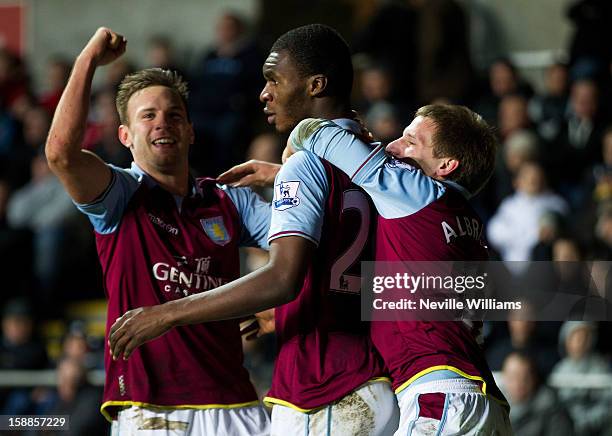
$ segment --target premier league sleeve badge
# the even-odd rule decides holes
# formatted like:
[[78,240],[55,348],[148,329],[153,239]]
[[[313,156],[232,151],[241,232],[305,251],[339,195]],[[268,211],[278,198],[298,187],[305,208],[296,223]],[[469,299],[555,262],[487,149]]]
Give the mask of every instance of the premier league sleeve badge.
[[300,181],[292,181],[282,182],[282,181],[274,186],[274,196],[273,205],[276,210],[281,211],[300,205],[300,200],[297,195],[300,184]]

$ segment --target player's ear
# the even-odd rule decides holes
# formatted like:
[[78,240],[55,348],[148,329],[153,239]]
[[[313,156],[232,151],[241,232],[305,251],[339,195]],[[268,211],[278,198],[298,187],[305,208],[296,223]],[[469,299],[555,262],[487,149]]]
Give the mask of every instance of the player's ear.
[[323,75],[314,75],[309,78],[309,92],[311,96],[315,97],[321,95],[327,87],[327,77]]
[[459,160],[452,158],[444,158],[440,164],[436,172],[438,176],[447,177],[454,171],[458,168],[459,164]]
[[118,128],[118,136],[121,143],[128,148],[131,148],[132,144],[131,133],[130,135],[129,128],[125,125],[121,124]]

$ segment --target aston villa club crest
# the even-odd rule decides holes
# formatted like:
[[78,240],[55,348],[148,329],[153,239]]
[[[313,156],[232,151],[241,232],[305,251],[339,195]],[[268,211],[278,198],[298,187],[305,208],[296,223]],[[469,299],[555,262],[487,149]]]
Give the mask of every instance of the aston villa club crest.
[[224,224],[223,218],[220,216],[210,218],[200,219],[200,222],[207,236],[215,243],[219,245],[223,246],[230,242],[231,236],[227,230]]
[[300,205],[300,200],[297,196],[297,194],[300,183],[299,181],[289,181],[287,182],[282,182],[276,185],[275,186],[274,201],[273,201],[275,209],[281,211]]

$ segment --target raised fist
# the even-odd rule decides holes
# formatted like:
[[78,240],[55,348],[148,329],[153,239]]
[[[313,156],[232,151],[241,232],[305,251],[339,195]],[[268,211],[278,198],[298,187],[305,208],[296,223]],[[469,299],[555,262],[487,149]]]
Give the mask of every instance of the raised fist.
[[105,65],[112,62],[123,54],[126,49],[127,40],[121,35],[108,28],[100,27],[95,33],[81,52],[81,55],[89,57],[99,66]]

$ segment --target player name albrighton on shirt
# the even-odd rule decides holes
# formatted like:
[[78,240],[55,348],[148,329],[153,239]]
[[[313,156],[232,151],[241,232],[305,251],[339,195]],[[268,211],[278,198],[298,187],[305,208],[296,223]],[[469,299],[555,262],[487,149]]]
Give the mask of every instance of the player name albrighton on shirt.
[[70,428],[70,415],[0,415],[0,431],[14,431],[37,430],[68,431]]
[[464,301],[452,298],[447,298],[441,301],[436,299],[422,298],[416,300],[412,299],[403,298],[399,300],[389,301],[379,298],[373,300],[372,305],[375,310],[460,310],[464,309],[475,310],[522,310],[522,301],[499,301],[493,298],[469,298]]

